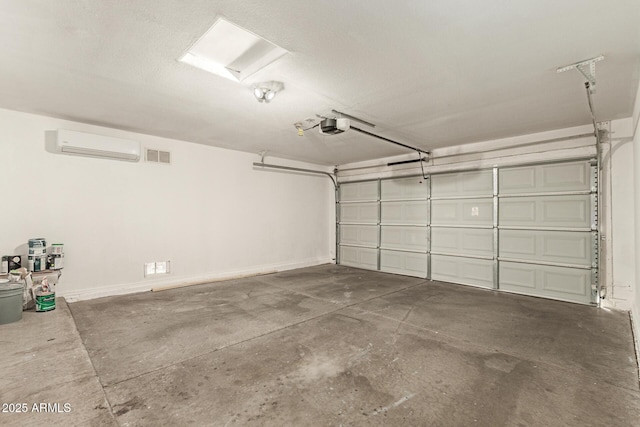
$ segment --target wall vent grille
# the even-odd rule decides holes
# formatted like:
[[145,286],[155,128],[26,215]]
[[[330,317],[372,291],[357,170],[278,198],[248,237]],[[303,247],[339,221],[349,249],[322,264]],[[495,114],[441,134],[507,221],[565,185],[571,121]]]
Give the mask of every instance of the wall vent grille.
[[152,149],[146,149],[146,153],[145,158],[147,162],[159,163],[166,164],[171,164],[171,153],[167,151],[164,151]]

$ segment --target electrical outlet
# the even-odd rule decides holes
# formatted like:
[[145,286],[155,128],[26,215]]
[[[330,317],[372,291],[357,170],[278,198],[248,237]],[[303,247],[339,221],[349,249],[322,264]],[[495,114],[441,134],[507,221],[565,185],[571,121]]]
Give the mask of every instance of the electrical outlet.
[[145,277],[158,274],[170,274],[170,261],[160,261],[158,262],[145,263],[144,266]]
[[155,262],[155,273],[158,274],[168,274],[170,271],[170,261],[163,261],[159,262]]
[[156,274],[156,263],[154,262],[150,263],[145,263],[144,266],[145,277],[148,276]]

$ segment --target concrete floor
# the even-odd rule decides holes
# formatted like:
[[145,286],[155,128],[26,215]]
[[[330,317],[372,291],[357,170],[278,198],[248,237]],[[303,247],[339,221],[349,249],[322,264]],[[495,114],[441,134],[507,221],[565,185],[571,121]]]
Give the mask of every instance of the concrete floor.
[[64,301],[51,313],[27,313],[21,322],[0,326],[0,369],[0,402],[56,402],[72,404],[71,413],[0,414],[0,425],[262,425],[285,426],[347,425],[530,426],[640,425],[640,389],[628,314],[565,303],[330,265],[161,292],[104,298],[70,304],[73,320]]

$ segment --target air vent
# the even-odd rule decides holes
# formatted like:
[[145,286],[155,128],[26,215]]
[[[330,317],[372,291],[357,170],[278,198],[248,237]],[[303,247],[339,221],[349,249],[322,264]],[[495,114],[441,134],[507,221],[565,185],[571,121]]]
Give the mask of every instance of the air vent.
[[159,163],[166,164],[171,164],[171,153],[167,151],[163,151],[151,149],[146,149],[146,161],[149,162]]
[[159,155],[158,159],[159,163],[169,164],[171,163],[171,159],[170,152],[164,151],[159,151],[158,154]]

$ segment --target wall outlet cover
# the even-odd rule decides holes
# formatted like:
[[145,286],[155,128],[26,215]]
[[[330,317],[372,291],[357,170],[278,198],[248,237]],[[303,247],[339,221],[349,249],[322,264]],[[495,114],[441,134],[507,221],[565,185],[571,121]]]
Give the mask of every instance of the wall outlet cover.
[[154,262],[150,263],[145,263],[144,267],[145,269],[145,277],[147,276],[156,274],[156,263],[152,263]]

